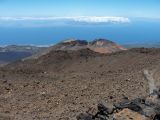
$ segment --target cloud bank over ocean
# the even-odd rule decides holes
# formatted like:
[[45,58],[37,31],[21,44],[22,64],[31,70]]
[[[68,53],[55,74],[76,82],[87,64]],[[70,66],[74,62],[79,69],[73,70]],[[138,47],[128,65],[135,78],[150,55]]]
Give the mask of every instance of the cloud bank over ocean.
[[72,19],[77,22],[81,22],[92,23],[129,23],[130,22],[129,18],[119,17],[98,17],[94,16],[96,17],[77,17],[73,18],[75,17],[71,18]]
[[7,26],[13,26],[17,24],[19,24],[21,26],[46,26],[61,25],[59,24],[63,25],[66,24],[64,25],[71,24],[81,24],[79,25],[84,24],[120,24],[129,23],[131,22],[129,18],[121,17],[110,17],[106,16],[102,17],[92,16],[78,16],[76,17],[0,17],[0,25]]
[[130,22],[129,18],[121,17],[105,17],[89,16],[79,16],[77,17],[0,17],[0,20],[5,21],[15,21],[30,20],[52,20],[50,21],[59,20],[72,20],[77,22],[81,22],[94,23],[98,23],[105,22],[103,23],[107,22],[105,23],[111,22],[120,23],[118,22],[123,23]]

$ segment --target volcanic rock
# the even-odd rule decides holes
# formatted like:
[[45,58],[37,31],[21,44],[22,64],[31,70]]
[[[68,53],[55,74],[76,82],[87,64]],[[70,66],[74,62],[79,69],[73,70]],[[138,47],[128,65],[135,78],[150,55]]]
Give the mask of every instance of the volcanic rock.
[[[107,106],[105,105],[107,104],[98,104],[98,110],[96,114],[94,115],[88,114],[88,118],[92,116],[92,119],[88,119],[91,120],[160,120],[159,114],[160,116],[160,98],[158,96],[160,92],[159,90],[154,90],[152,94],[148,96],[144,99],[145,98],[140,98],[136,99],[126,102],[118,103],[113,105],[115,107],[110,110],[114,112],[108,112],[108,107],[109,109],[111,105]],[[87,120],[87,114],[80,114],[81,117],[77,117],[77,120]],[[82,116],[85,115],[84,117]]]

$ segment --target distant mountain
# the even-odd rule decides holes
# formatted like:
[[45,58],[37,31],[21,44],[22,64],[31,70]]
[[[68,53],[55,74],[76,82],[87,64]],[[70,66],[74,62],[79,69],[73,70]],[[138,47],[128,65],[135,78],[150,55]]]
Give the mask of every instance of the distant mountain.
[[4,64],[10,63],[15,61],[18,60],[28,57],[36,53],[41,51],[42,50],[46,48],[42,47],[28,46],[21,46],[13,45],[9,45],[11,46],[1,47],[0,48],[0,63],[1,65]]
[[94,51],[96,52],[103,53],[111,53],[123,50],[127,50],[126,49],[119,45],[118,45],[115,43],[109,40],[103,39],[97,39],[89,43],[89,48]]
[[39,51],[45,47],[43,47],[29,46],[30,45],[22,46],[14,45],[10,45],[5,47],[0,47],[0,52],[26,52],[35,53]]
[[51,52],[52,51],[59,51],[57,50],[66,51],[75,51],[84,49],[88,49],[94,52],[106,54],[109,53],[117,52],[119,51],[126,50],[126,49],[119,45],[118,45],[115,43],[109,40],[105,39],[96,39],[92,41],[89,42],[86,40],[68,39],[70,40],[65,40],[57,44],[47,48],[47,49],[44,50],[35,54],[32,56],[24,59],[24,60],[29,59],[38,59],[38,58]]
[[33,54],[29,52],[15,52],[9,51],[11,52],[0,52],[0,64],[6,64],[20,59],[31,56]]
[[4,47],[0,47],[0,64],[5,64],[13,62],[19,60],[34,59],[47,54],[51,51],[58,51],[56,50],[66,51],[70,50],[73,51],[85,49],[88,49],[94,52],[101,53],[111,53],[123,50],[127,50],[126,49],[119,45],[109,40],[105,39],[97,39],[89,42],[85,40],[82,40],[70,39],[61,42],[53,46],[47,48],[43,47],[29,46],[22,46],[12,45]]
[[119,45],[118,45],[115,43],[109,40],[105,39],[97,39],[90,42],[88,42],[85,40],[78,40],[70,39],[72,40],[67,40],[60,43],[54,46],[54,49],[59,50],[77,50],[81,49],[88,48],[93,51],[95,52],[102,53],[111,53],[123,50],[127,50],[126,49]]

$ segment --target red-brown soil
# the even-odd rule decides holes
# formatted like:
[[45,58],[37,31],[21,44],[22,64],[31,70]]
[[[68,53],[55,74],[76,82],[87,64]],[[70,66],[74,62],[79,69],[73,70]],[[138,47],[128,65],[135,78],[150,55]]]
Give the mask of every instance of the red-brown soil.
[[[94,108],[99,100],[104,100],[110,102],[120,102],[125,95],[130,99],[148,95],[149,93],[148,85],[143,73],[145,69],[151,70],[156,68],[160,63],[160,49],[146,49],[142,48],[140,49],[134,49],[108,54],[102,54],[94,52],[89,49],[83,49],[75,51],[57,51],[53,50],[37,59],[30,59],[22,61],[18,61],[14,63],[8,65],[0,69],[0,119],[5,120],[75,120],[77,115],[82,112],[85,112],[90,107]],[[156,79],[158,76],[156,73]]]

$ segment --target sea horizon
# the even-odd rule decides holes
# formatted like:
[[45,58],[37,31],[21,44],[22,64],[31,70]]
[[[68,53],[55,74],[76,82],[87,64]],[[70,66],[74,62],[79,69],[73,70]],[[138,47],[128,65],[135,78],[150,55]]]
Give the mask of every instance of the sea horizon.
[[[129,18],[131,22],[127,23],[113,23],[105,24],[107,23],[95,24],[96,23],[88,24],[76,23],[72,22],[63,24],[61,23],[57,23],[57,25],[55,21],[54,25],[49,21],[46,22],[46,23],[41,22],[41,23],[36,23],[37,21],[33,22],[32,26],[26,27],[22,26],[22,25],[23,24],[29,23],[27,21],[23,21],[23,22],[24,23],[19,23],[21,26],[18,26],[18,21],[16,21],[16,25],[5,26],[5,24],[1,25],[0,26],[0,39],[1,43],[0,46],[15,45],[23,45],[44,46],[50,46],[67,39],[75,39],[86,40],[91,41],[92,40],[101,38],[110,40],[122,45],[126,45],[145,44],[153,45],[160,44],[160,36],[158,31],[160,31],[160,19],[156,18],[155,19],[139,18]],[[43,26],[33,26],[35,24],[42,25],[42,23],[43,23]],[[46,26],[44,25],[47,24]]]

